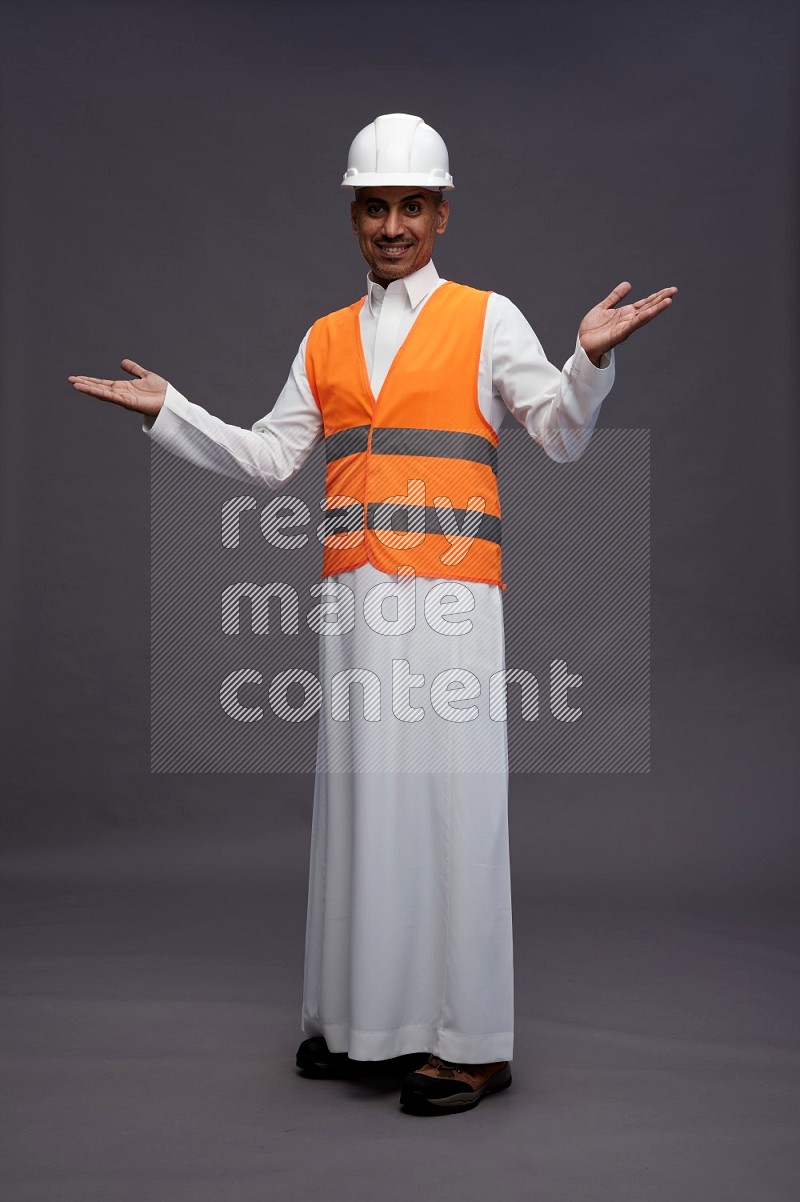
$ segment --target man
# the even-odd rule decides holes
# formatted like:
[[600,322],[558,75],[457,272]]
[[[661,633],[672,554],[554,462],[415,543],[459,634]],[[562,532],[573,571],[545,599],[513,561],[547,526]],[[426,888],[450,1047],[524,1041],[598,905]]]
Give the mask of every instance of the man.
[[[507,812],[508,765],[505,727],[477,705],[475,683],[504,668],[499,498],[496,485],[496,449],[502,417],[508,409],[552,458],[566,462],[583,454],[614,376],[612,348],[671,304],[674,286],[615,309],[631,288],[622,282],[582,320],[574,353],[562,371],[549,364],[530,326],[507,298],[443,281],[432,263],[435,240],[447,229],[452,178],[445,143],[420,117],[393,113],[376,118],[353,141],[342,186],[353,190],[351,224],[369,269],[366,298],[315,323],[302,342],[285,386],[271,412],[249,431],[228,425],[182,397],[167,381],[128,359],[121,361],[132,382],[69,376],[74,388],[143,413],[145,431],[163,446],[198,464],[280,488],[325,438],[328,530],[323,556],[323,577],[352,591],[359,623],[341,637],[320,639],[320,676],[325,697],[354,670],[365,691],[362,722],[333,721],[329,705],[321,709],[311,846],[301,1043],[296,1061],[308,1076],[336,1075],[356,1061],[379,1061],[416,1053],[429,1058],[404,1080],[400,1103],[420,1113],[460,1112],[510,1085],[513,1041],[513,982]],[[433,616],[394,634],[375,598],[375,585],[396,584],[399,609],[409,602]],[[379,705],[389,693],[392,713],[370,722],[365,697]],[[457,602],[458,622],[441,621],[441,602]],[[422,681],[432,681],[429,708],[418,703]]]

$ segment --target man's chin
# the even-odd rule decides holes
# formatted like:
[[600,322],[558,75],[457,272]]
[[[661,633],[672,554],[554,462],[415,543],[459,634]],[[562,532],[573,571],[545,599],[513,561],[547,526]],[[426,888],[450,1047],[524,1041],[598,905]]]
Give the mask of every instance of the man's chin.
[[407,261],[383,261],[372,263],[372,278],[393,281],[401,279],[415,272],[421,265],[411,260]]

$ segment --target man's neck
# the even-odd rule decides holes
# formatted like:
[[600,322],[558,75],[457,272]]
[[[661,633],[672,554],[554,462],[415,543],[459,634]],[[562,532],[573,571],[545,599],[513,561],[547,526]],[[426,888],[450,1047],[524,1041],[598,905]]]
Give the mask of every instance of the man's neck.
[[376,287],[384,291],[392,284],[402,283],[412,304],[416,304],[438,282],[438,274],[432,260],[429,260],[427,264],[406,276],[400,277],[396,280],[384,280],[372,271],[367,276],[369,291]]

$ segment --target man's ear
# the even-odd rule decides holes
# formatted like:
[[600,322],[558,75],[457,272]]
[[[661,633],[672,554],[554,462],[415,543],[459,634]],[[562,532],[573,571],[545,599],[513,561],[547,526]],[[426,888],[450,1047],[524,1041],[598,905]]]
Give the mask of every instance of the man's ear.
[[351,219],[351,223],[353,232],[357,234],[357,227],[356,216],[357,208],[355,200],[353,200],[350,205]]
[[436,233],[442,235],[445,231],[448,223],[450,211],[449,202],[444,198],[439,204],[437,208],[437,218]]

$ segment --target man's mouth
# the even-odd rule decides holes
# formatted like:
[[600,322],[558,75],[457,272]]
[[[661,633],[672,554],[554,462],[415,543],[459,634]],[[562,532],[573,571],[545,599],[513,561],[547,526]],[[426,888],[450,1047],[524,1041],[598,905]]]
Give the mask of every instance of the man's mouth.
[[408,250],[412,248],[412,244],[388,244],[378,243],[378,248],[381,254],[390,258],[399,258]]

